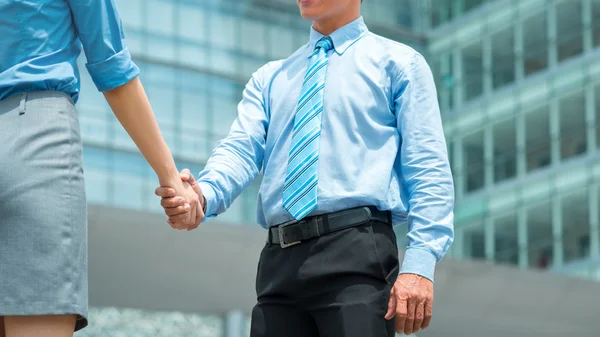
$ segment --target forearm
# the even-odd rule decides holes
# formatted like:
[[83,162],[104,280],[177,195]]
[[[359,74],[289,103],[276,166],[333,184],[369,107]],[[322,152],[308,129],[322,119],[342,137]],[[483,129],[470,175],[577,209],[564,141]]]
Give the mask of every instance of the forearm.
[[[250,136],[234,132],[221,142],[214,151],[205,168],[199,175],[198,182],[206,198],[206,218],[207,220],[225,211],[241,193],[255,178],[259,172],[264,150],[264,143],[255,139]],[[234,123],[234,128],[238,122]]]
[[164,186],[171,186],[173,179],[179,179],[179,174],[171,153],[160,131],[150,104],[140,80],[137,77],[126,84],[109,91],[103,92],[105,97],[115,115],[155,172],[156,172],[160,184]]

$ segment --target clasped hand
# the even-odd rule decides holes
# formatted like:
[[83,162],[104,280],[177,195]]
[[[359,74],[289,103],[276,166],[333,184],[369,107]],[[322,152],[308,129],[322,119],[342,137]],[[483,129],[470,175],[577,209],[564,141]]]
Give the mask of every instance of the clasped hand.
[[169,217],[167,223],[173,228],[179,230],[191,230],[196,229],[204,218],[205,215],[203,210],[205,201],[198,185],[191,173],[188,169],[183,169],[180,174],[181,179],[177,182],[173,182],[170,186],[161,186],[155,189],[155,194],[161,198],[161,206],[165,209],[165,214]]

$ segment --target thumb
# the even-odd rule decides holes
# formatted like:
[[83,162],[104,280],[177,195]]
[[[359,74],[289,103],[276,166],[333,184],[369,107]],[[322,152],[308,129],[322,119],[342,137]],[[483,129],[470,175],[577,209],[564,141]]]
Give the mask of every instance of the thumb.
[[397,301],[396,296],[395,287],[392,287],[390,294],[390,298],[388,304],[388,309],[386,314],[385,317],[386,320],[389,320],[393,318],[396,312],[396,307]]
[[191,173],[189,169],[184,169],[180,172],[180,176],[183,181],[188,181],[191,177],[193,180],[193,175]]
[[185,169],[181,171],[180,175],[183,181],[187,182],[192,188],[196,194],[202,198],[202,192],[196,180],[192,174],[191,173],[189,169]]

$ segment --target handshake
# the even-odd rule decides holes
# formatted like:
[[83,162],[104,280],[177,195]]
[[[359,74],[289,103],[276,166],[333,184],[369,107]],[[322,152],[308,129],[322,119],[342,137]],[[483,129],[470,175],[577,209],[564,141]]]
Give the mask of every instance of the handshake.
[[161,198],[161,205],[164,209],[165,213],[168,217],[167,223],[173,228],[177,230],[185,230],[190,231],[197,228],[205,217],[206,201],[199,186],[191,173],[187,168],[180,172],[181,181],[172,184],[176,186],[161,186],[155,189],[155,194]]

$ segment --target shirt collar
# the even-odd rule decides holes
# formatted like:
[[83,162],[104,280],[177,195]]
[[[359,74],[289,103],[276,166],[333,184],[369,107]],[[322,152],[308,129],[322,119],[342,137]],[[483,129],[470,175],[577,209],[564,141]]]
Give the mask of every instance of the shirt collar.
[[[363,18],[362,16],[357,19],[340,28],[333,32],[330,36],[333,42],[334,48],[338,54],[342,54],[355,42],[368,32],[368,29],[364,22]],[[318,32],[311,26],[310,39],[310,45],[313,50],[316,44],[324,35]]]

